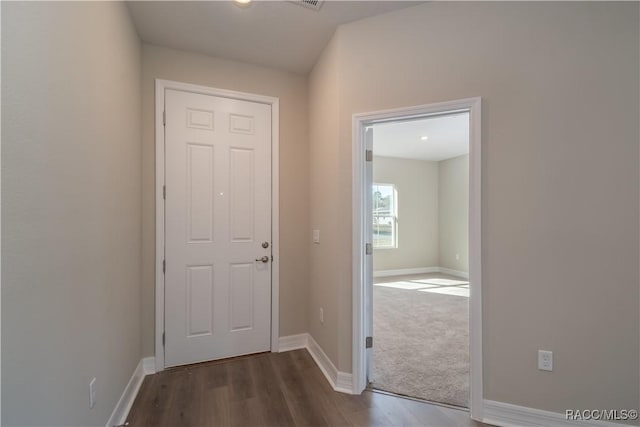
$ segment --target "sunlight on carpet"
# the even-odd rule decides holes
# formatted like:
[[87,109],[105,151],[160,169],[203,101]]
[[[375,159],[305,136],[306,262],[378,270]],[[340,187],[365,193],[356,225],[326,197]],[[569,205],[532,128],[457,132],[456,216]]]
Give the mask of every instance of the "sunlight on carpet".
[[429,275],[414,279],[393,281],[374,284],[374,321],[373,386],[378,389],[457,406],[468,407],[469,357],[468,299],[470,282]]

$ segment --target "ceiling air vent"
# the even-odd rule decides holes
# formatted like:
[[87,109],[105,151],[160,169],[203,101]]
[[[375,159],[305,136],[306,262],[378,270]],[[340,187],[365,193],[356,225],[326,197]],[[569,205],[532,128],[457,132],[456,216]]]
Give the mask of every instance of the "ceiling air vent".
[[319,11],[321,7],[324,2],[324,0],[290,0],[290,2],[316,11]]

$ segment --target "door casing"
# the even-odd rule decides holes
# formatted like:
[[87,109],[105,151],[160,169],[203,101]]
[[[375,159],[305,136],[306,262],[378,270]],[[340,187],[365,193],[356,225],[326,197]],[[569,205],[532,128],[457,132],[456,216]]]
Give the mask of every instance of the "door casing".
[[353,244],[352,251],[353,314],[352,323],[352,385],[354,394],[359,394],[367,387],[367,352],[365,346],[366,333],[371,327],[366,305],[366,287],[370,286],[372,262],[365,253],[365,245],[368,241],[367,198],[370,193],[371,174],[366,162],[366,152],[367,146],[365,128],[377,123],[418,118],[449,113],[466,111],[470,112],[469,142],[469,279],[471,286],[469,307],[470,333],[470,411],[472,419],[483,420],[482,306],[482,269],[481,217],[482,203],[481,192],[482,188],[481,123],[481,97],[465,99],[365,113],[354,114],[352,120],[353,137],[352,142],[352,240]]
[[165,91],[169,89],[253,102],[271,105],[272,118],[272,155],[271,159],[272,173],[272,220],[271,224],[272,238],[272,251],[273,259],[271,267],[271,352],[278,352],[279,330],[279,98],[209,87],[160,79],[155,79],[155,166],[156,170],[155,193],[155,211],[156,215],[155,234],[156,238],[155,255],[155,365],[156,373],[165,369],[165,363],[163,339],[165,319],[165,278],[163,270],[163,263],[165,255],[165,206],[163,192],[165,181],[165,134],[164,129]]

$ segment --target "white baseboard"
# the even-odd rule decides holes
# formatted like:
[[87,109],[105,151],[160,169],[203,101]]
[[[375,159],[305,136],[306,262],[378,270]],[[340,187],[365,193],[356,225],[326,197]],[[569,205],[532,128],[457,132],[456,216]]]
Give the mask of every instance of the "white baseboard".
[[500,402],[488,400],[484,400],[483,417],[483,422],[494,425],[504,427],[566,427],[619,427],[625,425],[606,421],[590,420],[571,421],[566,419],[565,414],[558,413],[531,408]]
[[145,376],[147,375],[156,374],[155,357],[147,357],[143,359],[142,358],[143,366],[143,371]]
[[393,270],[384,270],[374,271],[373,274],[374,277],[385,277],[405,275],[420,274],[435,273],[439,273],[439,267],[423,267],[421,268],[395,269]]
[[442,267],[438,267],[438,272],[466,279],[468,280],[469,278],[469,274],[468,272],[460,271],[452,269]]
[[124,424],[137,395],[145,376],[151,374],[155,373],[155,362],[153,357],[149,357],[140,360],[113,411],[105,427],[111,427]]
[[386,277],[406,275],[420,274],[437,273],[442,273],[451,275],[462,278],[467,279],[469,278],[469,273],[442,267],[436,267],[409,268],[405,269],[383,270],[373,271],[373,277]]
[[352,378],[352,374],[338,371],[335,366],[320,346],[310,334],[305,333],[291,336],[280,337],[279,342],[279,351],[283,352],[297,349],[306,348],[329,383],[334,390],[342,393],[353,394]]
[[307,348],[309,335],[306,333],[301,334],[292,335],[279,338],[278,352],[283,352],[305,348]]
[[336,391],[348,394],[354,394],[353,389],[353,377],[351,373],[349,373],[338,371],[337,376],[336,384],[334,388]]

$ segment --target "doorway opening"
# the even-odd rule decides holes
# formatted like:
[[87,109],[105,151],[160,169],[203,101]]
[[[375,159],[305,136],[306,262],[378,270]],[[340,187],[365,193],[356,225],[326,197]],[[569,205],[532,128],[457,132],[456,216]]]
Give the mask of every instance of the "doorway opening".
[[370,127],[373,139],[372,226],[373,260],[373,334],[375,340],[369,373],[369,385],[375,389],[460,407],[468,408],[469,348],[468,300],[469,296],[468,265],[468,200],[469,112],[461,112],[400,121],[374,124]]
[[360,114],[354,116],[354,386],[356,392],[368,387],[429,401],[470,409],[473,418],[480,418],[482,387],[481,332],[480,187],[480,98],[379,112]]

